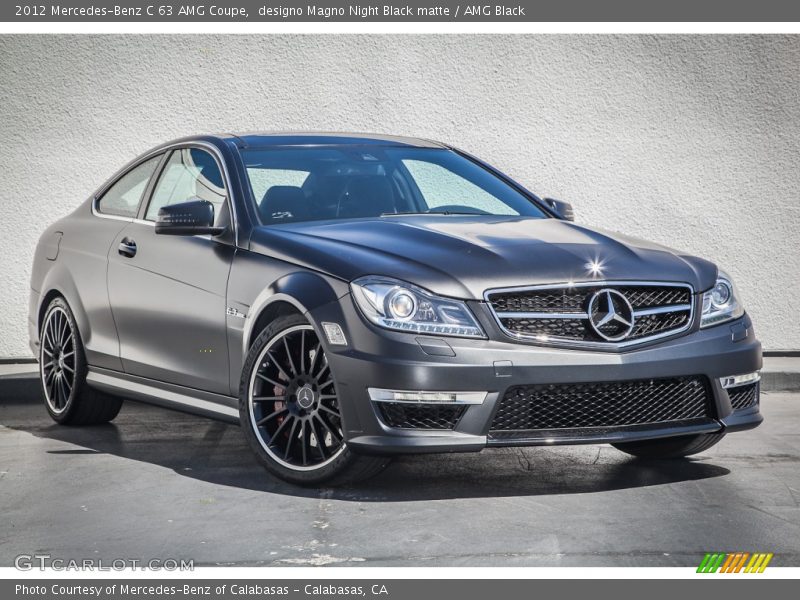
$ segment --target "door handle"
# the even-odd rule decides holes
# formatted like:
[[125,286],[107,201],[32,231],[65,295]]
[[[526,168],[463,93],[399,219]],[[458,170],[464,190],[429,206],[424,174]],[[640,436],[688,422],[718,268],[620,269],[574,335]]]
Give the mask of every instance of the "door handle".
[[130,258],[134,257],[137,251],[137,246],[135,241],[131,239],[127,238],[123,238],[120,243],[118,247],[118,251],[120,255]]

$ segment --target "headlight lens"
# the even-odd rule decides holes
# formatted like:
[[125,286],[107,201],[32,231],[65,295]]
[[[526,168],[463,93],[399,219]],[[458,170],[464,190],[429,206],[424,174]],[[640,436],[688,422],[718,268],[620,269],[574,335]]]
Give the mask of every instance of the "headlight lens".
[[354,299],[362,312],[370,321],[385,328],[407,332],[433,334],[445,336],[482,338],[485,336],[480,326],[464,302],[436,296],[420,288],[401,281],[389,278],[369,276],[355,280],[351,284]]
[[731,279],[726,273],[720,270],[715,286],[704,294],[701,327],[706,327],[718,324],[741,317],[745,312],[737,297],[736,291]]

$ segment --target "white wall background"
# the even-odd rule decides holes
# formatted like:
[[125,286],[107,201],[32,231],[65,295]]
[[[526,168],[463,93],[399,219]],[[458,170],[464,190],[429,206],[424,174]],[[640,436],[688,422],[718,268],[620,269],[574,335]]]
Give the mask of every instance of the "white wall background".
[[181,135],[202,132],[283,129],[354,130],[414,135],[447,141],[484,157],[537,192],[571,201],[576,207],[578,220],[661,242],[717,261],[734,276],[767,350],[800,349],[800,43],[800,36],[342,36],[0,36],[0,357],[28,356],[26,321],[29,272],[35,242],[46,225],[70,211],[122,164],[153,145]]

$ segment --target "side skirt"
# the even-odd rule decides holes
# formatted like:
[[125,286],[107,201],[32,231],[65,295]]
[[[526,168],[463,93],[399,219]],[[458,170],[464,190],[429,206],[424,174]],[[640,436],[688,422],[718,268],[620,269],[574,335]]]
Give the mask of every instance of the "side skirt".
[[180,411],[204,416],[234,424],[239,424],[238,399],[231,397],[166,383],[97,367],[89,367],[87,382],[91,387],[116,395]]

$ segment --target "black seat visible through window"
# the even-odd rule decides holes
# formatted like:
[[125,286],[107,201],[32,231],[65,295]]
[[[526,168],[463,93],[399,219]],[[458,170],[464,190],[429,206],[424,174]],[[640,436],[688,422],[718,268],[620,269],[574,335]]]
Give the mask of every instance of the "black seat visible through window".
[[293,186],[273,186],[268,189],[259,205],[259,209],[264,222],[271,223],[299,220],[306,220],[309,216],[308,202],[301,188]]

